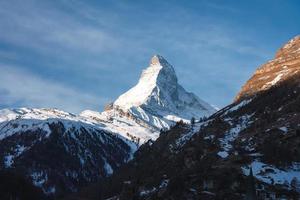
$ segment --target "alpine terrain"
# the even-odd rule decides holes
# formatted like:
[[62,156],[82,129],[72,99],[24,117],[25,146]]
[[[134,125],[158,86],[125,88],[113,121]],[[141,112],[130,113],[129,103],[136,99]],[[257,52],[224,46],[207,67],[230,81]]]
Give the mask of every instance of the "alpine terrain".
[[[140,145],[148,141],[157,140],[162,129],[167,130],[177,122],[181,120],[187,123],[192,117],[197,119],[213,114],[216,110],[211,106],[192,93],[186,92],[184,88],[178,84],[174,68],[162,57],[156,54],[151,60],[149,67],[144,70],[137,85],[121,96],[114,102],[106,106],[104,112],[99,112],[87,110],[77,115],[55,109],[35,108],[4,109],[0,111],[0,171],[4,173],[3,177],[14,177],[18,181],[20,176],[42,190],[44,195],[58,197],[71,192],[76,192],[79,188],[100,180],[110,175],[133,157],[133,153],[138,149]],[[10,198],[12,192],[17,199],[23,194],[15,194],[16,191],[11,192],[7,189],[0,198],[1,199]],[[18,184],[11,182],[11,188]]]
[[133,159],[108,178],[87,188],[69,199],[83,199],[136,200],[167,199],[171,200],[182,199],[300,199],[300,75],[300,37],[297,36],[277,51],[275,58],[258,68],[254,74],[238,94],[233,103],[220,110],[205,120],[189,124],[182,122],[178,122],[169,130],[164,131],[156,141],[150,141],[142,145],[135,154]]

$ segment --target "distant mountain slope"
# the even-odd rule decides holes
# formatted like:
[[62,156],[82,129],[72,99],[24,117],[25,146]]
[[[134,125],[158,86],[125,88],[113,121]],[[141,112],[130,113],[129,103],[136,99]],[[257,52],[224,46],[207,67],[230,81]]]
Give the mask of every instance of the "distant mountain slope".
[[[162,133],[155,142],[149,142],[141,146],[135,155],[134,159],[124,166],[112,176],[97,185],[97,195],[90,190],[84,190],[73,199],[114,199],[127,200],[131,199],[144,200],[157,200],[162,199],[166,200],[197,199],[249,199],[255,195],[259,199],[300,199],[300,193],[300,88],[299,82],[300,77],[299,73],[292,73],[286,78],[273,84],[269,87],[254,93],[247,93],[246,87],[251,88],[252,77],[243,88],[237,101],[219,111],[206,120],[192,125],[182,123],[178,123],[168,131]],[[264,69],[267,76],[277,77],[278,71],[271,72],[272,66],[268,64]],[[297,71],[300,67],[299,63],[289,65],[285,64],[288,69]],[[295,38],[284,47],[300,45],[300,41],[294,44]],[[282,54],[282,60],[290,59],[290,53]],[[249,178],[250,168],[253,172],[253,176]],[[299,56],[297,54],[293,51],[293,56]],[[255,189],[254,193],[251,193],[251,188]]]
[[32,109],[25,108],[13,110],[0,110],[0,157],[2,161],[0,164],[0,169],[11,169],[23,174],[37,186],[43,189],[44,193],[50,195],[54,194],[59,195],[68,192],[74,192],[81,186],[112,174],[117,168],[130,159],[137,146],[132,142],[114,133],[106,131],[102,128],[68,113],[57,110],[49,109]]

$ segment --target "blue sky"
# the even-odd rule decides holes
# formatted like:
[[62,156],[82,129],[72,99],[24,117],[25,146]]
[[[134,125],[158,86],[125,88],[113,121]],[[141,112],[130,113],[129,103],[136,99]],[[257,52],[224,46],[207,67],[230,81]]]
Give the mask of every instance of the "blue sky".
[[136,84],[142,69],[148,66],[149,60],[153,54],[159,54],[165,57],[175,68],[180,84],[211,104],[222,107],[230,103],[242,85],[251,75],[257,67],[273,57],[277,49],[290,39],[300,33],[300,2],[289,0],[258,0],[246,1],[220,0],[170,1],[152,0],[87,1],[81,0],[25,0],[0,0],[0,108],[25,106],[34,107],[54,107],[71,112],[77,113],[85,109],[102,110],[103,105],[113,100],[131,87]]

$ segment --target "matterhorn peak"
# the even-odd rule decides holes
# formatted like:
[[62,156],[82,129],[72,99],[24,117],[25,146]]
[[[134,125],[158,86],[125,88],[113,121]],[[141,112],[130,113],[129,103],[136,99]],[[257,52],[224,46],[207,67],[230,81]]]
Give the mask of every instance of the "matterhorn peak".
[[152,84],[159,85],[162,87],[170,87],[170,85],[177,85],[177,77],[174,69],[172,65],[163,57],[159,55],[154,55],[151,59],[150,64],[148,68],[144,70],[139,81],[139,82],[148,81],[150,80],[155,82]]
[[174,70],[171,64],[168,63],[162,56],[158,55],[154,55],[151,59],[149,67],[144,70],[143,71],[138,82],[138,84],[122,95],[113,103],[122,108],[128,109],[134,106],[140,106],[145,103],[151,97],[156,96],[155,99],[159,99],[156,95],[160,95],[154,92],[162,91],[162,89],[172,92],[176,89],[177,85],[177,78]]
[[150,65],[151,66],[155,65],[166,66],[170,66],[170,65],[165,58],[160,55],[156,54],[151,58]]
[[[112,105],[115,106],[127,112],[131,112],[134,116],[142,116],[143,120],[147,120],[152,118],[153,121],[160,121],[152,116],[156,115],[167,120],[182,119],[190,120],[193,117],[199,118],[205,115],[207,116],[215,112],[215,109],[208,104],[201,100],[195,95],[186,91],[182,86],[178,84],[176,73],[172,65],[160,55],[154,55],[151,59],[149,67],[144,70],[143,71],[137,84],[132,88],[118,98]],[[156,127],[164,127],[164,125],[156,125]]]

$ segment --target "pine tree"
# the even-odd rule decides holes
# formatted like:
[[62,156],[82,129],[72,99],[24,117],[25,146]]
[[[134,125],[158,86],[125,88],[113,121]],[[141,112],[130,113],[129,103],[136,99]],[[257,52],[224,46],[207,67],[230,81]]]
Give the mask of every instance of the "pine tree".
[[256,194],[255,182],[253,174],[252,167],[250,167],[250,171],[249,175],[247,179],[247,189],[246,198],[244,199],[249,200],[255,200],[257,199]]
[[195,124],[195,119],[196,118],[192,117],[190,122],[192,126]]
[[195,122],[195,118],[193,117],[192,117],[190,122],[191,124],[192,131],[193,131]]
[[201,116],[199,119],[199,122],[202,122],[203,120],[203,118]]
[[298,177],[294,177],[291,182],[291,188],[293,191],[300,192],[300,181],[296,178]]

